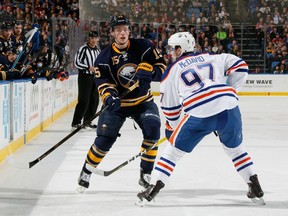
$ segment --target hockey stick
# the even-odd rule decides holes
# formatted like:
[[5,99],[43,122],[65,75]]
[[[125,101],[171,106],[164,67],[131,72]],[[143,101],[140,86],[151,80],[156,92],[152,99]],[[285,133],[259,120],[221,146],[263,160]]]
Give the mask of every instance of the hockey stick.
[[108,171],[105,171],[94,167],[89,164],[86,164],[86,168],[93,173],[99,175],[107,177],[128,164],[149,151],[155,147],[159,145],[165,141],[166,141],[166,137],[163,137],[157,142],[153,145],[143,151],[142,151],[136,155],[127,160],[116,167]]
[[[105,106],[91,118],[88,120],[87,120],[82,124],[74,130],[61,140],[48,150],[40,156],[34,160],[28,163],[24,163],[22,162],[18,163],[17,161],[13,160],[13,158],[8,156],[7,159],[7,160],[9,164],[18,168],[26,169],[30,169],[31,168],[46,157],[47,156],[62,144],[74,135],[83,128],[85,127],[85,124],[89,123],[99,116],[102,113],[107,109],[108,109],[109,106]],[[139,80],[137,80],[134,84],[127,89],[120,97],[119,95],[120,100],[122,98],[139,86]]]
[[23,65],[26,65],[22,67],[20,71],[21,72],[21,76],[23,75],[26,70],[31,64],[34,60],[33,56],[32,59],[32,60],[27,62],[27,60],[36,43],[35,41],[29,50],[26,54],[25,59],[23,61]]
[[11,72],[12,72],[18,63],[21,57],[25,51],[26,50],[26,46],[29,44],[32,39],[34,35],[38,30],[38,28],[34,27],[34,28],[25,34],[26,39],[28,36],[28,38],[21,51],[18,55],[12,66],[9,70]]

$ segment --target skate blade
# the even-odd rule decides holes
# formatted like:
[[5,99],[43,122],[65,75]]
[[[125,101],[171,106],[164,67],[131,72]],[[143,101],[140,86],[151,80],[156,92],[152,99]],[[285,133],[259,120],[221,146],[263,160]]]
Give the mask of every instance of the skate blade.
[[144,199],[145,200],[140,200],[140,199],[136,201],[135,204],[136,205],[140,207],[144,207],[148,202],[148,201]]
[[251,198],[251,201],[256,204],[259,205],[266,205],[266,204],[263,198],[262,197],[258,198],[256,196],[255,198]]
[[[85,128],[81,128],[78,132],[82,133],[87,131],[86,130]],[[76,130],[78,128],[72,128],[70,131],[72,132]]]
[[137,195],[138,200],[135,202],[135,205],[142,207],[144,207],[148,202],[149,201],[145,199],[141,193],[144,193],[145,189],[144,190],[140,190],[140,191]]
[[[137,196],[138,199],[135,203],[135,205],[142,207],[146,206],[149,202],[150,203],[155,204],[155,198],[150,201],[149,201],[139,194]],[[138,192],[140,193],[142,192],[143,194],[143,191]]]
[[76,189],[77,192],[80,193],[84,193],[84,192],[86,188],[82,186],[78,186]]

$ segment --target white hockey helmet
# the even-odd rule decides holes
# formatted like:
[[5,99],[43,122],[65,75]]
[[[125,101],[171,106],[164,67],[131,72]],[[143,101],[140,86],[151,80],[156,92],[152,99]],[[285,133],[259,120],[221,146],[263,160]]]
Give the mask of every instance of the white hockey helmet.
[[175,48],[175,46],[180,46],[182,50],[182,54],[188,52],[193,52],[194,50],[195,44],[195,40],[193,36],[190,32],[179,32],[170,36],[170,37],[168,40],[168,46],[170,46],[173,48]]

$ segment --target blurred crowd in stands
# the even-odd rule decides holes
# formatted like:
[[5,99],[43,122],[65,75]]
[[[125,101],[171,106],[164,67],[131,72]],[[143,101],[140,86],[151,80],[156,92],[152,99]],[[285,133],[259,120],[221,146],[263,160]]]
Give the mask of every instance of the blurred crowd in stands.
[[248,0],[249,12],[252,20],[256,20],[257,22],[255,27],[256,29],[256,36],[258,40],[259,48],[261,48],[263,59],[264,57],[266,61],[268,66],[268,72],[277,74],[282,73],[288,73],[288,57],[287,53],[288,39],[288,1],[284,0]]
[[[52,49],[51,26],[51,17],[70,17],[78,23],[79,9],[78,1],[52,1],[48,0],[38,1],[17,1],[5,0],[0,3],[0,15],[1,21],[0,26],[1,30],[0,37],[0,80],[9,80],[29,78],[34,85],[37,81],[38,77],[45,77],[49,81],[53,79],[58,79],[62,81],[69,78],[69,74],[65,67],[64,61],[63,61],[67,37],[67,32],[65,32],[67,25],[65,22],[58,22],[56,29],[56,43]],[[37,27],[37,32],[32,30]],[[30,35],[32,41],[29,41]],[[35,35],[31,36],[32,32]]]
[[[224,52],[234,54],[242,58],[241,41],[241,35],[237,34],[230,20],[229,8],[225,8],[228,0],[196,0],[192,1],[188,0],[173,1],[161,0],[145,0],[141,1],[133,0],[125,0],[98,1],[94,0],[94,6],[101,9],[98,19],[125,12],[125,15],[129,17],[132,23],[132,37],[137,38],[146,38],[152,41],[165,56],[168,63],[170,57],[165,55],[165,46],[170,35],[178,31],[190,31],[194,36],[197,42],[197,50],[203,52],[220,53]],[[276,51],[281,54],[277,58],[279,65],[286,56],[287,45],[285,44],[288,37],[286,34],[287,16],[287,0],[244,0],[246,4],[249,15],[249,25],[256,25],[255,33],[252,37],[257,38],[261,51],[262,61],[266,61],[267,71],[274,73],[286,73],[286,71],[276,71],[275,60],[271,56],[266,54],[266,48],[271,40],[273,42],[273,46]],[[100,31],[101,38],[100,43],[101,47],[106,46],[109,42],[109,27],[107,22],[103,22],[98,26],[96,22],[90,25],[95,29]],[[274,36],[271,31],[273,28],[277,29],[279,36]],[[254,73],[263,72],[263,69],[257,68]],[[282,39],[284,43],[278,43],[278,37]],[[259,28],[257,22],[261,23]]]
[[[103,8],[102,12],[99,16],[115,15],[124,13],[130,20],[132,24],[132,33],[131,37],[136,38],[145,38],[151,40],[164,55],[167,64],[170,57],[166,55],[165,48],[169,37],[176,32],[183,31],[190,31],[194,36],[197,42],[197,51],[217,53],[228,52],[236,55],[241,56],[241,51],[235,38],[233,26],[229,20],[229,14],[226,9],[224,0],[193,0],[195,1],[185,0],[180,1],[172,0],[173,1],[162,0],[158,1],[154,0],[145,0],[141,1],[133,0],[117,0],[112,1],[100,1],[93,6]],[[95,30],[99,30],[100,34],[100,45],[102,49],[105,46],[110,42],[109,33],[109,22],[101,22],[99,26],[94,21],[91,26]]]
[[[99,19],[91,20],[87,24],[79,19],[79,0],[31,0],[21,1],[5,0],[0,2],[0,19],[11,23],[12,35],[17,36],[16,28],[22,28],[22,36],[30,30],[36,22],[39,27],[39,45],[38,49],[33,48],[29,56],[30,60],[20,58],[24,61],[34,63],[34,71],[39,70],[41,64],[35,64],[38,55],[42,52],[46,52],[49,65],[46,67],[52,71],[56,68],[65,71],[65,53],[69,50],[67,45],[68,37],[68,23],[60,18],[71,18],[74,21],[87,32],[91,30],[98,31],[100,36],[99,45],[101,50],[111,42],[109,30],[109,26],[110,16],[124,13],[130,20],[132,24],[131,38],[145,38],[151,40],[164,56],[167,63],[169,62],[171,57],[166,54],[165,46],[170,35],[179,31],[190,31],[195,37],[197,44],[196,50],[201,52],[222,53],[232,53],[242,58],[241,43],[241,36],[237,35],[229,18],[234,15],[229,13],[229,8],[225,8],[228,0],[170,0],[90,0],[94,8],[100,8],[101,12],[98,16],[104,20]],[[266,63],[269,68],[268,72],[275,73],[287,73],[288,17],[288,2],[285,0],[244,0],[247,4],[247,9],[249,12],[251,24],[255,25],[255,38],[257,38],[259,47],[262,51],[261,55],[265,58]],[[52,44],[52,28],[51,18],[59,18],[59,20],[56,25],[55,44]],[[1,31],[1,39],[7,27],[3,24]],[[256,69],[253,73],[260,73],[261,69]],[[28,46],[25,48],[29,51],[32,48]],[[39,76],[44,76],[40,72]],[[21,41],[25,41],[24,37]]]

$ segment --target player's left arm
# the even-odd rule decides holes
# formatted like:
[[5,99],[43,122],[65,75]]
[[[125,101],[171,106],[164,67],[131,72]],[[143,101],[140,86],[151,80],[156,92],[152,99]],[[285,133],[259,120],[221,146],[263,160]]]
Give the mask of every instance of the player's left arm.
[[149,64],[153,67],[152,74],[152,80],[155,81],[161,81],[161,78],[163,74],[166,69],[165,61],[162,55],[154,46],[154,45],[149,42],[147,42],[147,46],[148,48],[146,52],[145,52],[141,61]]
[[231,85],[238,93],[241,88],[242,88],[246,81],[248,76],[248,64],[242,59],[234,55],[230,54],[226,54],[225,57],[225,62],[226,67],[225,69],[226,73],[225,75],[229,77],[227,79],[227,83],[230,87]]

